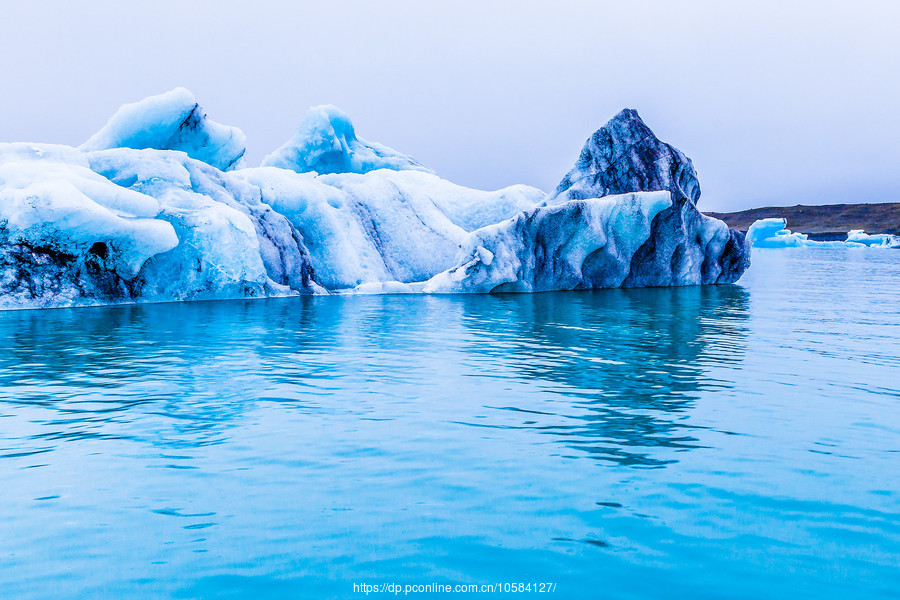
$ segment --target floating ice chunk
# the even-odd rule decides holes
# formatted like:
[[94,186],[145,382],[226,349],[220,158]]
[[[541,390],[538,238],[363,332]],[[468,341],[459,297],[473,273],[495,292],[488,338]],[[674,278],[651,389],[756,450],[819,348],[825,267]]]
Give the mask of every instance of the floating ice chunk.
[[409,157],[357,138],[348,117],[330,106],[311,110],[296,137],[265,161],[274,166],[232,170],[243,152],[243,135],[207,120],[189,92],[180,89],[123,108],[82,149],[36,144],[0,144],[0,306],[58,306],[119,302],[244,297],[332,291],[356,293],[489,292],[676,285],[734,282],[749,265],[745,237],[695,209],[699,188],[690,160],[672,147],[657,140],[632,110],[623,112],[589,139],[580,159],[551,200],[534,188],[515,186],[492,192],[473,190],[442,180]]
[[432,173],[432,171],[414,159],[385,146],[358,138],[349,116],[335,106],[321,105],[309,109],[294,136],[288,142],[263,159],[262,166],[272,166],[299,172],[315,172],[320,174],[339,173],[364,173],[379,169],[422,171]]
[[150,97],[136,103],[123,105],[110,119],[108,123],[81,146],[81,150],[90,151],[117,148],[176,150],[184,151],[191,157],[223,170],[238,168],[245,151],[246,138],[242,130],[214,122],[208,118],[190,91],[183,88],[177,88],[166,93]]
[[871,247],[893,247],[900,246],[900,237],[889,234],[867,234],[864,230],[859,229],[855,230],[849,230],[846,242],[860,244]]
[[754,248],[772,248],[801,247],[809,244],[808,235],[800,233],[794,233],[786,228],[786,220],[782,218],[767,218],[753,222],[747,232],[747,238]]

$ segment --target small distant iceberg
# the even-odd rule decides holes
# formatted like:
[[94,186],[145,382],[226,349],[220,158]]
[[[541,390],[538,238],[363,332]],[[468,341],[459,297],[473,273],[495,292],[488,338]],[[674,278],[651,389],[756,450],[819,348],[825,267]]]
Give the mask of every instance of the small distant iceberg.
[[786,226],[786,218],[767,218],[755,221],[747,230],[747,239],[754,248],[778,248],[799,247],[817,243],[809,240],[806,234],[791,232]]
[[900,247],[900,237],[890,234],[867,234],[864,230],[859,229],[848,232],[847,243],[851,243],[860,244],[871,247],[876,247],[895,248]]
[[754,248],[826,247],[870,247],[889,248],[900,247],[900,238],[890,234],[868,234],[863,230],[851,230],[848,234],[847,239],[842,241],[825,241],[809,240],[807,234],[793,232],[787,228],[786,219],[777,217],[757,220],[748,228],[747,239]]

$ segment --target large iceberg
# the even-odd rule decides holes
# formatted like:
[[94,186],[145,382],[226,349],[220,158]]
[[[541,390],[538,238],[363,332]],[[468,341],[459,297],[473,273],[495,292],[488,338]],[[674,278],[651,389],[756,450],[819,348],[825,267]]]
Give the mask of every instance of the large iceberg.
[[700,187],[689,158],[654,136],[634,111],[623,111],[589,140],[577,164],[551,196],[522,184],[495,191],[472,190],[446,181],[406,155],[358,138],[348,117],[331,106],[312,109],[291,141],[253,168],[243,166],[244,138],[238,129],[211,122],[188,91],[179,89],[121,108],[105,127],[80,147],[17,143],[0,144],[0,307],[34,307],[340,292],[494,292],[723,283],[736,280],[749,263],[744,236],[696,210]]

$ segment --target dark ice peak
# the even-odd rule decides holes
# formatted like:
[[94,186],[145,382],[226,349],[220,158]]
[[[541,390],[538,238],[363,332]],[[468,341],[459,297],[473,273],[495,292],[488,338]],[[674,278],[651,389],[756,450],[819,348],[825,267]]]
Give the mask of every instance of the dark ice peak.
[[696,205],[700,195],[700,186],[691,160],[675,147],[658,139],[634,109],[624,109],[598,130],[587,140],[574,167],[563,179],[548,200],[548,204],[569,200],[601,197],[614,194],[645,191],[670,191],[675,202],[687,200]]

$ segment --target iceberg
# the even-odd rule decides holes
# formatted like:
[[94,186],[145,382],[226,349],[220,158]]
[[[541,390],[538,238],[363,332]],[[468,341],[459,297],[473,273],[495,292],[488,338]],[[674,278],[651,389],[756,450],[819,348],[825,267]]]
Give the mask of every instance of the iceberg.
[[404,293],[517,292],[735,282],[750,262],[745,236],[698,211],[699,187],[691,161],[675,148],[658,140],[634,111],[623,111],[588,140],[577,163],[552,195],[522,184],[490,192],[466,188],[443,179],[407,155],[358,138],[349,117],[334,107],[316,107],[308,113],[294,138],[254,168],[243,165],[244,137],[240,130],[210,121],[188,90],[179,89],[121,108],[104,128],[79,148],[48,144],[0,143],[0,307],[11,308],[334,293]]
[[809,240],[806,234],[792,232],[786,228],[786,218],[767,218],[755,221],[748,229],[747,238],[754,248],[776,248],[799,247],[816,243]]
[[747,237],[754,248],[824,247],[869,247],[890,248],[900,246],[900,238],[890,234],[879,234],[869,235],[863,230],[852,230],[848,232],[847,239],[842,241],[825,241],[809,240],[807,234],[793,232],[787,228],[786,219],[774,217],[757,220],[748,228]]
[[867,234],[863,229],[849,230],[846,242],[860,244],[871,247],[875,247],[892,248],[900,246],[900,237],[890,234]]
[[423,171],[433,173],[430,169],[410,157],[385,146],[359,139],[348,115],[333,105],[321,105],[309,109],[295,135],[287,142],[263,160],[261,165],[288,169],[299,173],[312,172],[320,174],[343,173],[364,173],[380,169]]

